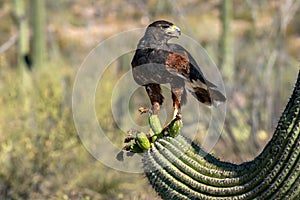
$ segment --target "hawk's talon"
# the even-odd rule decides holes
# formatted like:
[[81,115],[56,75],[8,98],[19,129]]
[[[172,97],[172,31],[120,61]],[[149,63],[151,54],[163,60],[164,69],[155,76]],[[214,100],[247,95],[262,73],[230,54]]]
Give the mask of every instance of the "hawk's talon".
[[182,119],[182,114],[181,113],[177,113],[175,117],[175,119],[180,120]]
[[179,134],[180,130],[182,127],[182,115],[179,113],[177,113],[177,114],[174,119],[173,119],[163,128],[162,133],[164,136],[168,136],[175,137]]
[[162,131],[163,132],[167,131],[167,130],[172,123],[174,123],[174,122],[182,119],[182,114],[178,112],[174,118],[167,124],[165,125]]
[[140,114],[148,113],[152,111],[148,108],[146,107],[145,107],[141,107],[137,110],[141,113]]
[[132,153],[142,153],[146,151],[151,148],[152,144],[159,138],[161,138],[165,136],[176,137],[179,133],[182,126],[182,116],[180,112],[176,112],[176,114],[172,120],[163,128],[161,126],[159,118],[157,114],[152,114],[152,109],[142,107],[138,110],[142,113],[144,113],[148,112],[149,114],[150,133],[144,133],[139,131],[135,129],[131,129],[127,132],[128,134],[129,135],[125,138],[124,143],[131,143],[124,146],[122,150]]

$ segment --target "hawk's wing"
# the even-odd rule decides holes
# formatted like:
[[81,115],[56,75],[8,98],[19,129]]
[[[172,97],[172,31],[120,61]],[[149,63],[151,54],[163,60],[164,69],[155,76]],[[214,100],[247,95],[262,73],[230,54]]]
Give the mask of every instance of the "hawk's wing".
[[199,100],[199,101],[208,105],[215,104],[226,101],[226,97],[220,92],[216,85],[207,80],[204,76],[196,62],[189,52],[181,46],[177,44],[169,44],[170,52],[167,58],[166,64],[167,64],[169,72],[173,74],[183,78],[185,81],[187,88],[191,94]]

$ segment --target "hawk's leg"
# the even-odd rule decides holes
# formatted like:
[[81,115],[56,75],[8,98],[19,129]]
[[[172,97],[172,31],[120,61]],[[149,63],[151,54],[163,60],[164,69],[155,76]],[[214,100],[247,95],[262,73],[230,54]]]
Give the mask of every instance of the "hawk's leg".
[[[152,114],[157,116],[160,110],[160,106],[162,105],[164,98],[161,93],[161,88],[159,84],[147,84],[145,87],[148,95],[150,99],[152,107]],[[140,107],[140,113],[141,111],[150,111],[144,108],[143,110]]]
[[[172,133],[172,135],[177,135],[182,125],[182,120],[181,122],[182,117],[181,110],[181,104],[186,102],[186,93],[184,87],[179,85],[171,84],[171,88],[173,104],[174,109],[173,116],[172,120],[163,128],[163,132],[168,132],[168,134]],[[173,130],[175,127],[176,131]]]
[[173,109],[174,107],[173,118],[171,119],[175,119],[178,114],[179,119],[180,117],[181,119],[181,107],[182,99],[185,98],[184,88],[179,86],[177,87],[175,87],[171,85],[172,98],[173,102]]

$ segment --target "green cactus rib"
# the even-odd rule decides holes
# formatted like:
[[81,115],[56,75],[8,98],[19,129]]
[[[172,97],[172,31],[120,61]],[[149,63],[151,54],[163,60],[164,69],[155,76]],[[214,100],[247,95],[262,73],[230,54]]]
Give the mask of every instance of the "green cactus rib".
[[300,199],[300,97],[300,70],[292,95],[279,121],[276,129],[271,139],[264,149],[254,160],[237,165],[228,162],[224,162],[207,153],[191,140],[180,135],[176,137],[163,137],[156,140],[149,150],[144,153],[143,160],[144,171],[149,181],[158,194],[164,199],[266,199]]
[[[284,195],[286,199],[300,199],[300,191],[299,193],[300,187],[300,178],[298,175],[297,179],[292,186],[286,193],[285,195]],[[279,195],[278,197],[280,197]]]

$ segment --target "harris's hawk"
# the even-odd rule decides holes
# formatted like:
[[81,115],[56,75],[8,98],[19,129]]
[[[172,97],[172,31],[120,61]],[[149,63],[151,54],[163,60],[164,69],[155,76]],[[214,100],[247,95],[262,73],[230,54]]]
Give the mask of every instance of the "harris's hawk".
[[143,37],[139,41],[135,54],[131,63],[134,80],[140,85],[144,86],[150,99],[152,106],[152,111],[154,115],[158,114],[164,99],[161,92],[160,84],[170,83],[174,110],[173,118],[180,116],[181,119],[181,105],[185,103],[187,98],[186,89],[199,101],[207,105],[211,105],[218,102],[222,102],[226,101],[225,96],[218,90],[216,86],[205,78],[196,62],[188,51],[178,44],[168,43],[169,39],[179,37],[181,33],[180,29],[172,23],[164,20],[160,20],[152,23],[148,26]]

